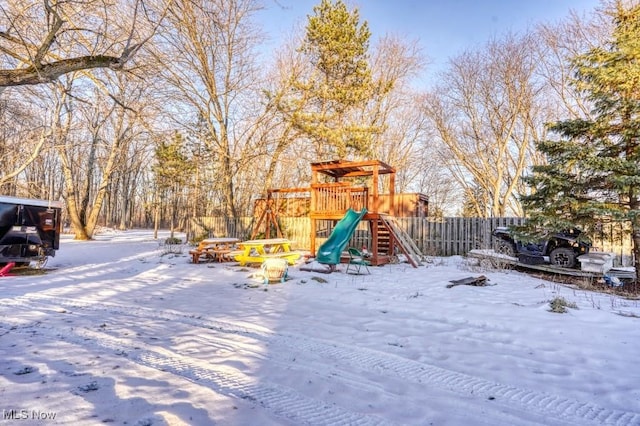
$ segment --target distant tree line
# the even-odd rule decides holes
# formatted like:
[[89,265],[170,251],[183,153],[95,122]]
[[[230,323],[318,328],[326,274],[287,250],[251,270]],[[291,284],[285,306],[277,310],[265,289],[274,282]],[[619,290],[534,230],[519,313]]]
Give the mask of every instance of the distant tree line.
[[[529,200],[546,191],[536,179],[543,167],[559,165],[543,141],[593,140],[594,134],[573,125],[581,122],[601,125],[603,113],[615,120],[635,120],[634,109],[618,99],[603,99],[599,84],[609,90],[616,81],[600,81],[588,66],[598,69],[607,59],[594,59],[588,55],[610,51],[620,37],[621,15],[637,16],[637,4],[621,0],[606,1],[588,17],[572,14],[560,23],[541,23],[527,32],[503,34],[453,57],[426,88],[416,84],[428,71],[428,52],[423,52],[418,41],[387,34],[373,35],[357,8],[349,9],[342,0],[318,0],[301,32],[294,33],[270,56],[260,49],[263,38],[256,13],[263,7],[279,7],[277,2],[250,0],[118,0],[107,3],[36,0],[6,0],[0,7],[0,193],[66,201],[68,219],[78,239],[91,238],[99,225],[122,228],[158,225],[180,228],[189,217],[220,215],[230,217],[251,216],[254,201],[269,188],[307,186],[312,162],[335,159],[376,158],[396,167],[396,193],[413,191],[427,193],[433,214],[491,217],[528,214]],[[620,73],[620,80],[634,81],[638,64],[631,60],[607,71]],[[613,163],[577,162],[593,179]],[[612,175],[605,186],[611,194],[631,188]],[[627,24],[625,38],[637,40],[637,29]],[[614,92],[637,100],[637,88]],[[634,135],[619,152],[634,151]],[[579,186],[584,194],[606,190]],[[638,49],[631,41],[624,49]]]

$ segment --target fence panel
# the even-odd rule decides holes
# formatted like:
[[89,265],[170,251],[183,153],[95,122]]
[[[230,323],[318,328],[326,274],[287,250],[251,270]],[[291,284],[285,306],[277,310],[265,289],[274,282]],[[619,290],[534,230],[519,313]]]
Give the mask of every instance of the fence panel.
[[192,241],[198,239],[209,237],[228,237],[242,239],[246,240],[250,237],[253,226],[253,218],[245,217],[236,219],[224,217],[199,217],[190,219],[186,232],[188,240]]
[[[464,255],[472,249],[493,249],[491,233],[496,227],[518,225],[523,225],[526,219],[515,217],[485,218],[470,218],[454,217],[436,218],[405,217],[397,219],[398,224],[412,239],[424,254],[441,256]],[[253,219],[248,217],[235,219],[220,217],[202,217],[190,219],[187,234],[190,241],[200,237],[233,237],[241,239],[249,239],[254,223]],[[632,239],[621,223],[604,224],[594,237],[593,245],[596,250],[616,253],[616,265],[632,265]],[[284,235],[295,242],[294,248],[307,251],[310,247],[310,219],[306,217],[280,217],[279,221]],[[371,246],[370,228],[363,222],[356,230],[350,244],[358,247]],[[317,238],[317,246],[330,235],[332,221],[321,221]]]
[[292,248],[299,249],[308,249],[310,246],[310,219],[307,217],[292,217],[290,218],[280,218],[279,220],[284,236],[293,241]]
[[630,233],[629,226],[618,222],[604,223],[596,232],[592,242],[594,247],[598,250],[602,251],[615,253],[621,264],[626,266],[633,264],[633,258],[632,254],[633,246],[633,242]]
[[397,220],[400,225],[410,236],[423,253],[433,255],[443,256],[464,255],[469,251],[475,249],[487,249],[492,248],[491,231],[498,226],[518,225],[524,222],[522,218],[496,218],[488,219],[476,218],[446,217],[437,219],[427,218],[398,218]]

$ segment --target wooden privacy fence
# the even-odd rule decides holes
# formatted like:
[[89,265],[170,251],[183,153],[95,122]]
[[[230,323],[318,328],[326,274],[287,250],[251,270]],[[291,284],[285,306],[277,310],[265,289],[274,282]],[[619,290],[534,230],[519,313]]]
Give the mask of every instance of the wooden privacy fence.
[[[424,254],[441,256],[464,255],[472,249],[493,249],[492,230],[499,226],[522,225],[526,219],[514,217],[490,218],[464,218],[460,217],[430,218],[409,217],[396,219],[398,223],[408,234]],[[233,237],[241,239],[250,239],[255,219],[249,217],[234,219],[222,217],[202,217],[189,220],[187,235],[190,241],[207,237]],[[622,233],[622,224],[612,224],[602,227],[592,244],[596,250],[616,253],[617,265],[632,265],[632,243],[630,235]],[[278,217],[281,228],[286,237],[294,242],[293,249],[308,250],[310,246],[310,220],[306,217],[291,218],[287,217]],[[350,244],[357,247],[364,245],[370,246],[370,233],[365,221],[358,226]],[[332,225],[331,221],[320,221],[318,229],[320,239],[329,236]]]

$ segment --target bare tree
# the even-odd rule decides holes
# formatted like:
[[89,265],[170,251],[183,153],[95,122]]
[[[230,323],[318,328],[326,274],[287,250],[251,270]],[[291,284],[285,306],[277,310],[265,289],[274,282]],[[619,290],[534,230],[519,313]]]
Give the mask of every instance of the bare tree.
[[255,47],[260,39],[251,18],[260,5],[254,0],[207,1],[199,0],[179,0],[171,9],[155,54],[160,63],[165,63],[164,76],[173,91],[171,96],[177,101],[171,108],[180,108],[186,113],[178,118],[184,127],[198,125],[198,133],[211,152],[209,168],[213,168],[215,189],[220,196],[224,214],[231,217],[238,217],[237,182],[259,150],[257,146],[262,142],[261,112],[255,108],[255,100],[261,98],[260,77],[255,59]]
[[[36,91],[36,93],[12,93],[0,99],[0,159],[2,163],[0,170],[0,186],[4,193],[15,193],[21,189],[26,190],[25,186],[20,183],[19,178],[28,168],[30,164],[37,160],[44,149],[49,146],[54,130],[44,117],[45,113],[42,103],[34,99],[41,94]],[[59,103],[48,106],[54,110],[60,108]]]
[[65,76],[66,86],[58,85],[61,95],[66,99],[64,113],[57,116],[59,132],[56,136],[57,149],[60,156],[65,185],[65,198],[69,216],[77,240],[91,239],[101,216],[104,203],[114,175],[126,162],[125,158],[129,153],[129,143],[146,130],[140,125],[144,115],[145,103],[141,95],[147,87],[143,82],[131,82],[122,75],[106,76],[101,89],[83,87],[81,79],[74,79],[73,73]]
[[536,78],[537,61],[532,52],[536,40],[530,35],[519,37],[508,35],[501,40],[494,40],[478,51],[469,51],[451,60],[449,69],[444,72],[436,89],[424,97],[423,110],[431,122],[444,149],[444,166],[448,167],[465,193],[480,195],[471,199],[476,215],[481,217],[523,213],[518,198],[521,176],[530,164],[535,149],[533,142],[541,139],[541,134],[544,130],[545,114],[539,104],[542,85]]
[[611,23],[608,19],[607,14],[596,12],[587,17],[581,16],[574,12],[565,20],[556,24],[540,24],[536,31],[540,42],[533,45],[539,64],[539,73],[545,79],[548,100],[546,109],[556,113],[556,119],[564,118],[590,118],[592,107],[569,83],[575,71],[570,59],[594,47],[604,45],[607,38],[611,32]]
[[[360,112],[359,120],[380,131],[374,135],[374,150],[369,154],[395,167],[398,171],[396,178],[397,191],[407,191],[413,180],[421,172],[414,166],[426,140],[427,123],[425,117],[416,106],[419,101],[416,90],[411,86],[411,82],[423,71],[426,61],[416,42],[408,42],[396,36],[386,36],[381,38],[373,50],[371,61],[371,68],[377,89],[365,107]],[[382,181],[388,186],[389,181]],[[382,189],[388,191],[388,187]]]
[[153,0],[118,1],[105,3],[86,0],[66,2],[53,2],[49,0],[9,0],[0,6],[0,87],[40,84],[53,81],[65,74],[76,71],[100,68],[121,70],[125,65],[154,34],[165,13],[166,5],[162,0],[156,5]]
[[[4,93],[6,87],[35,85],[56,81],[59,77],[73,72],[101,68],[121,70],[154,34],[172,0],[154,0],[118,1],[106,3],[83,0],[68,2],[53,2],[49,0],[9,0],[0,4],[0,96]],[[33,128],[39,131],[37,138],[22,138],[19,149],[3,152],[2,157],[4,165],[0,174],[0,185],[16,179],[38,160],[44,147],[54,138],[55,120],[54,124],[34,123]],[[29,97],[28,93],[21,91],[20,96]],[[13,156],[12,161],[8,161],[7,155]]]

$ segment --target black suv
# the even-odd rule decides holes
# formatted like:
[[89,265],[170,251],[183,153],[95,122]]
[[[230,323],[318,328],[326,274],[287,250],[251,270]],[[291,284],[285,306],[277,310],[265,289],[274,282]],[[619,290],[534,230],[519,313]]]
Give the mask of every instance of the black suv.
[[574,268],[578,265],[577,256],[588,253],[591,245],[587,242],[578,238],[582,231],[574,229],[561,232],[549,234],[548,237],[538,242],[528,243],[524,243],[516,240],[508,227],[498,227],[491,234],[495,238],[494,249],[498,253],[518,258],[521,263],[534,264],[549,263],[556,266],[567,268]]

